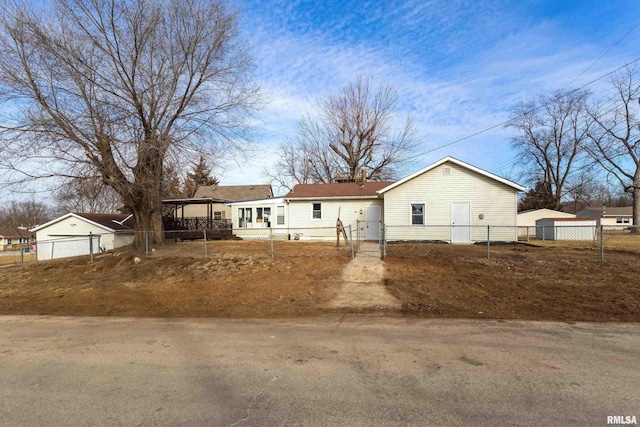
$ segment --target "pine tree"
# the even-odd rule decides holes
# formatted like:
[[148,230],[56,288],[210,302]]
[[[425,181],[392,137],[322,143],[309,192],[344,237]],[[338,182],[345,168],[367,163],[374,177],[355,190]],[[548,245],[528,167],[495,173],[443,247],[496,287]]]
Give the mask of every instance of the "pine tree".
[[185,197],[194,197],[194,196],[199,186],[205,186],[218,185],[219,181],[217,177],[211,177],[211,168],[207,166],[206,162],[203,156],[200,156],[199,162],[194,165],[193,172],[188,172],[184,184],[184,190]]
[[538,181],[533,189],[529,190],[520,201],[518,205],[518,211],[523,211],[547,208],[552,209],[556,209],[553,193],[547,184],[543,181]]

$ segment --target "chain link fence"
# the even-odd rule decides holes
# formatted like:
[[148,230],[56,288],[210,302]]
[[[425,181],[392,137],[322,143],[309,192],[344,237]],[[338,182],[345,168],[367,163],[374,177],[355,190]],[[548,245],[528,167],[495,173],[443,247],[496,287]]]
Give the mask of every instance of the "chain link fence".
[[464,244],[485,245],[487,249],[487,258],[491,256],[491,247],[517,244],[546,247],[585,249],[593,250],[603,262],[607,252],[612,251],[626,251],[640,253],[640,226],[587,226],[581,225],[525,227],[509,226],[464,226],[442,225],[407,226],[383,226],[383,256],[387,255],[387,246],[391,244],[415,243],[428,244]]
[[165,245],[154,247],[148,242],[152,241],[149,234],[143,234],[140,240],[145,242],[145,256],[152,256],[180,256],[207,257],[216,254],[228,254],[278,257],[294,256],[298,254],[296,243],[315,242],[320,255],[323,250],[330,251],[338,250],[342,254],[353,258],[357,249],[354,244],[353,230],[348,226],[341,231],[336,227],[276,228],[234,229],[234,239],[228,240],[215,238],[211,239],[205,230],[201,230],[197,235],[190,231],[165,231],[166,240]]

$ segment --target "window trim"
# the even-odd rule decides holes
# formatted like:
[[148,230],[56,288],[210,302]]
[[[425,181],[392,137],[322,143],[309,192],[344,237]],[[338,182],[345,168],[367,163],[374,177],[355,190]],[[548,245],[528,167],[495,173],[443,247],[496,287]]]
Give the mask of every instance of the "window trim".
[[[276,208],[276,225],[285,225],[285,216],[286,218],[285,210],[285,206],[283,205],[277,205]],[[279,214],[280,208],[282,208],[282,215]],[[280,222],[280,218],[282,218],[282,222]]]
[[[410,202],[409,205],[409,224],[412,226],[422,226],[426,225],[426,203],[424,202]],[[413,208],[414,205],[422,205],[422,224],[414,224],[413,219],[414,219]]]
[[[315,201],[311,202],[311,220],[314,221],[322,221],[322,214],[323,210],[322,206],[322,202],[318,201]],[[319,206],[319,218],[315,218],[313,214],[317,211],[314,209],[314,205],[315,205],[318,204]]]

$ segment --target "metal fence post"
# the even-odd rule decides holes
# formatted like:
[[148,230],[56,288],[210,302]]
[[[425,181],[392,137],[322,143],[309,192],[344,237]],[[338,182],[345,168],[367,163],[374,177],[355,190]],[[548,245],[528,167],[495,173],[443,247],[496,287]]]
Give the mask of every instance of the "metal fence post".
[[24,249],[26,248],[22,247],[21,250],[21,264],[25,263],[24,262]]
[[383,234],[383,259],[386,259],[387,251],[387,246],[386,229],[386,225],[383,224],[382,226]]
[[90,258],[90,262],[93,262],[93,235],[91,231],[89,233],[89,242]]
[[352,259],[354,259],[354,251],[352,235],[352,227],[350,223],[349,226],[349,236],[351,251]]
[[600,262],[603,263],[604,257],[604,235],[603,231],[604,229],[603,225],[600,225]]
[[206,258],[208,257],[207,248],[207,238],[206,229],[203,230],[204,244],[204,257]]
[[275,257],[274,250],[273,234],[273,230],[274,229],[270,228],[270,239],[271,253],[271,257],[273,258]]
[[144,231],[145,239],[145,256],[149,257],[148,256],[149,252],[149,233],[148,231]]
[[490,225],[487,225],[487,257],[489,260],[490,256]]

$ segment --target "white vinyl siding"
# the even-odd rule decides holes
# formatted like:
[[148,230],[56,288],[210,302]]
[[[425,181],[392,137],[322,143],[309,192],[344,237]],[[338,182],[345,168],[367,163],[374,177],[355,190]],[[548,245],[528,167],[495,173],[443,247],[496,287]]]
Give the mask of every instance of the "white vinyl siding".
[[[386,225],[391,226],[398,225],[407,226],[411,225],[411,217],[407,212],[411,204],[419,201],[425,203],[425,211],[426,225],[450,225],[452,216],[451,205],[456,202],[469,202],[471,207],[470,222],[472,226],[485,226],[489,225],[516,226],[517,206],[517,190],[507,185],[451,162],[446,163],[426,172],[384,193],[384,220]],[[451,169],[449,174],[442,173],[445,167]]]
[[[82,254],[89,254],[89,243],[88,236],[91,232],[95,239],[94,251],[98,253],[101,248],[105,250],[110,250],[133,243],[134,233],[115,233],[76,217],[71,216],[55,223],[36,231],[36,239],[40,242],[37,246],[38,255],[38,259],[43,260],[50,259],[52,253],[57,259],[59,251],[53,242],[54,249],[52,250],[52,243],[43,243],[52,240],[65,240],[72,243],[60,243],[58,248],[63,248],[63,245],[75,245],[83,248]],[[97,244],[98,239],[99,235],[99,248]]]
[[310,212],[310,202],[307,200],[290,200],[288,217],[289,221],[288,227],[295,228],[309,228],[328,227],[327,234],[335,239],[335,228],[338,215],[339,215],[347,231],[350,224],[355,239],[356,233],[356,224],[358,220],[362,221],[366,221],[366,208],[370,206],[380,206],[382,211],[382,200],[378,199],[350,199],[328,200],[326,199],[321,201],[322,205],[322,219],[312,219]]

